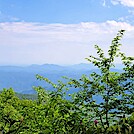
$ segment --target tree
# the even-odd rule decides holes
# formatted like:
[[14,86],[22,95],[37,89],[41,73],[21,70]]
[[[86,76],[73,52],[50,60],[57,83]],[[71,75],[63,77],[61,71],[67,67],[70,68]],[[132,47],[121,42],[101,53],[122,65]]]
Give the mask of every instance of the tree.
[[[124,53],[120,52],[119,46],[121,46],[120,41],[121,40],[124,33],[124,30],[120,30],[117,35],[112,41],[112,42],[108,51],[108,57],[104,56],[104,52],[98,45],[94,45],[97,51],[98,57],[90,56],[86,59],[90,62],[96,66],[97,66],[100,71],[100,73],[93,72],[89,77],[84,75],[78,80],[74,79],[69,79],[71,80],[67,83],[72,87],[73,85],[73,87],[81,89],[81,91],[76,94],[74,101],[74,103],[80,107],[80,109],[84,108],[86,113],[90,113],[88,118],[90,121],[97,120],[96,126],[98,126],[98,133],[106,133],[110,131],[112,132],[113,130],[112,126],[117,125],[117,124],[120,119],[125,119],[131,115],[134,111],[134,67],[133,60],[134,62],[134,57],[127,57]],[[114,66],[114,62],[116,57],[120,57],[124,66],[124,67],[121,73],[111,71]],[[96,102],[96,97],[98,97],[102,100],[100,102]],[[127,128],[132,127],[127,124]],[[122,131],[119,128],[118,126],[118,131]],[[101,130],[100,130],[99,126],[102,126]],[[90,115],[92,112],[92,116]]]

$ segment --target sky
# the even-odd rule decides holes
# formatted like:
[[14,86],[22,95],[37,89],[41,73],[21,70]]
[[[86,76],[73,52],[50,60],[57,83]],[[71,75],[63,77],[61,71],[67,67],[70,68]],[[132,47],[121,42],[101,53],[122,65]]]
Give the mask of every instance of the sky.
[[[96,52],[94,46],[96,44],[98,45],[106,52],[112,40],[116,35],[118,31],[122,29],[126,31],[123,38],[121,42],[122,43],[121,50],[123,52],[128,56],[134,56],[134,0],[0,0],[0,65],[19,65],[42,64],[53,64],[66,65],[73,64],[86,63],[88,62],[84,59],[90,55],[96,56]],[[118,60],[115,62],[119,62]]]

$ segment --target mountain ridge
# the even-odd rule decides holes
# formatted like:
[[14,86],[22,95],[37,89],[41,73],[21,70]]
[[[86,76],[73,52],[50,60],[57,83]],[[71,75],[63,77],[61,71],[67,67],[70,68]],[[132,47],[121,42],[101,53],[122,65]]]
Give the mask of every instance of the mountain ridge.
[[[35,93],[35,92],[32,88],[32,86],[39,86],[39,85],[44,87],[47,89],[51,90],[51,86],[48,84],[42,81],[38,81],[36,78],[36,74],[42,75],[43,76],[49,79],[53,82],[55,83],[60,79],[61,81],[62,77],[61,79],[62,76],[66,76],[70,78],[74,78],[79,79],[83,74],[87,75],[94,71],[96,72],[100,72],[97,69],[97,68],[90,64],[82,63],[80,64],[71,65],[67,66],[63,66],[54,64],[45,64],[41,65],[35,64],[27,66],[0,66],[0,87],[1,91],[3,88],[8,88],[12,87],[15,91],[15,92],[22,93]],[[115,69],[114,71],[120,71],[119,69]]]

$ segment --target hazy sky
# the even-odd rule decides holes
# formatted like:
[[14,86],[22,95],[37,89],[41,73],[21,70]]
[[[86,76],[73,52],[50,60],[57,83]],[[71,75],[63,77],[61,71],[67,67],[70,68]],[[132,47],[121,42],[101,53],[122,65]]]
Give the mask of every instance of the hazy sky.
[[49,63],[52,64],[75,64],[79,63],[86,62],[85,58],[91,54],[96,55],[95,52],[94,45],[97,44],[99,45],[106,51],[111,43],[111,41],[116,34],[118,30],[122,29],[127,30],[122,41],[123,46],[120,49],[128,55],[134,56],[134,0],[0,0],[0,65],[10,65],[41,64]]

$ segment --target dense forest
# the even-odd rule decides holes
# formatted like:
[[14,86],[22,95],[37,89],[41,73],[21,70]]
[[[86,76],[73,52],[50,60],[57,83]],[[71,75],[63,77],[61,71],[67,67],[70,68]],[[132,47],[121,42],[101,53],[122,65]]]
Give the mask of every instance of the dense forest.
[[[0,132],[3,134],[134,134],[134,57],[128,57],[123,53],[119,49],[120,45],[120,41],[125,32],[124,30],[120,30],[112,41],[108,51],[108,56],[105,56],[104,51],[97,45],[95,45],[98,57],[90,56],[86,59],[100,70],[101,73],[93,72],[89,75],[82,75],[79,79],[64,77],[64,81],[59,80],[56,84],[41,75],[36,75],[37,79],[45,82],[51,85],[54,90],[51,91],[43,88],[42,86],[35,86],[34,89],[37,93],[36,95],[26,95],[16,94],[12,88],[8,89],[3,89],[0,93]],[[121,72],[112,72],[110,68],[114,68],[114,62],[116,58],[120,58],[122,62],[123,68]],[[79,89],[77,93],[69,94],[68,93],[72,88]],[[98,97],[101,101],[97,101]]]

